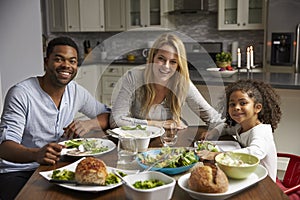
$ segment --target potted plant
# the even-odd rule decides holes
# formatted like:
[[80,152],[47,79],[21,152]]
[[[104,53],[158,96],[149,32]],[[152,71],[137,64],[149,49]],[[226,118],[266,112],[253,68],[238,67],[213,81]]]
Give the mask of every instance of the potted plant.
[[222,68],[226,68],[226,67],[231,65],[232,58],[231,53],[227,52],[222,52],[217,54],[216,55],[216,63],[218,67]]

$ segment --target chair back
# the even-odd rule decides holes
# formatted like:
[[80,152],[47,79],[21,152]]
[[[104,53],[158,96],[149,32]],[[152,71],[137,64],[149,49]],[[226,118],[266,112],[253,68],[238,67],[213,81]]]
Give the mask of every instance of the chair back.
[[290,159],[284,176],[282,183],[285,187],[290,188],[300,184],[300,156],[286,153],[277,153],[277,156],[280,157],[286,157]]

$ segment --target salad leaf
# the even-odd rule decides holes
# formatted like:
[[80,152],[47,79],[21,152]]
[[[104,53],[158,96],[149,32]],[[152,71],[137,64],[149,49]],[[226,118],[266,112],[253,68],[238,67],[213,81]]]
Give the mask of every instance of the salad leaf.
[[122,126],[121,129],[124,130],[146,130],[146,127],[142,127],[141,125],[137,125],[135,126],[131,127],[133,126]]
[[203,142],[199,142],[197,145],[197,151],[207,150],[213,152],[218,152],[218,149],[217,149],[215,144],[211,142],[207,141],[201,141]]

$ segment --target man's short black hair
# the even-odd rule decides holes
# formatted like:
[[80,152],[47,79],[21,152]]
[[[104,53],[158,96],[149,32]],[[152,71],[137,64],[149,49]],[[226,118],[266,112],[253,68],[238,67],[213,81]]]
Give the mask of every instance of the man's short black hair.
[[59,37],[55,38],[49,42],[47,47],[46,54],[47,59],[51,53],[52,53],[55,46],[60,45],[65,45],[73,47],[75,50],[76,48],[77,54],[78,59],[79,57],[79,50],[77,45],[71,38],[67,37]]

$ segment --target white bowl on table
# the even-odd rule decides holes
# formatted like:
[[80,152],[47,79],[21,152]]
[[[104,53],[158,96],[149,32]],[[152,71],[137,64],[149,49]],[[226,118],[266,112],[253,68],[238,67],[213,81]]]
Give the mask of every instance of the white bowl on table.
[[[150,200],[167,199],[171,199],[172,197],[176,182],[177,181],[173,178],[162,173],[154,171],[146,171],[148,172],[143,172],[136,174],[128,175],[122,178],[126,181],[127,184],[124,184],[125,193],[127,198],[129,199],[136,200]],[[141,181],[149,180],[152,179],[157,179],[162,181],[165,183],[164,185],[149,189],[138,189],[133,186],[134,182]]]
[[207,68],[206,71],[208,71],[212,76],[217,77],[221,77],[225,78],[230,77],[236,73],[238,71],[234,69],[232,70],[228,70],[220,71],[221,68]]

